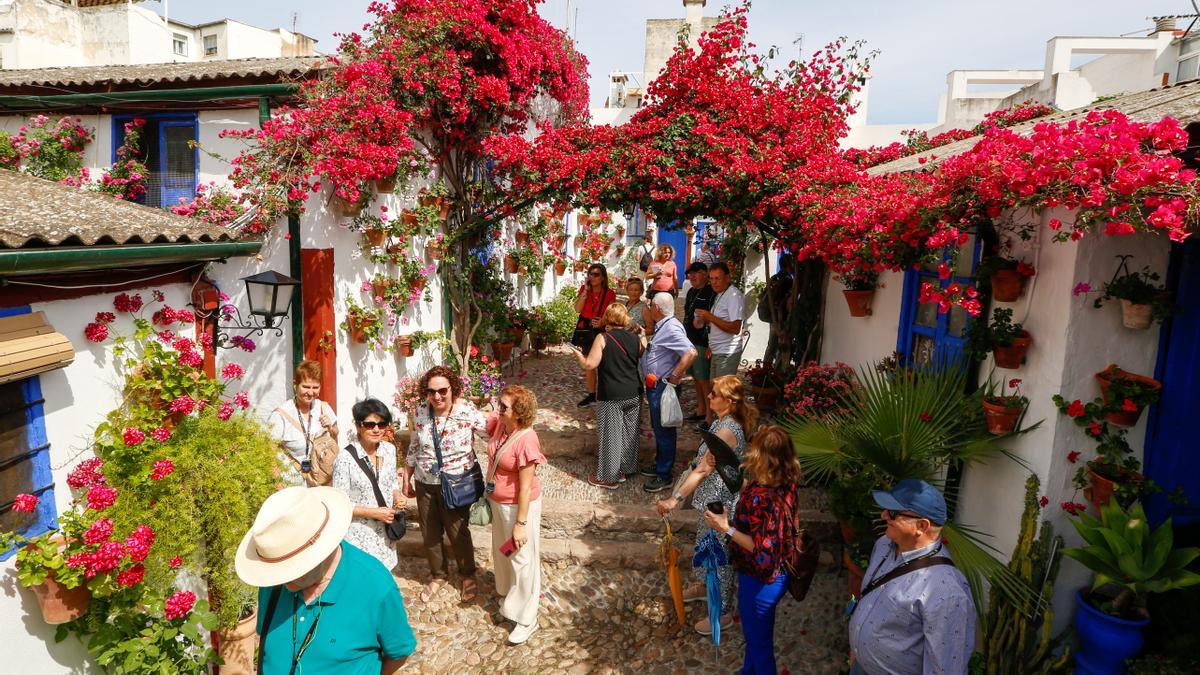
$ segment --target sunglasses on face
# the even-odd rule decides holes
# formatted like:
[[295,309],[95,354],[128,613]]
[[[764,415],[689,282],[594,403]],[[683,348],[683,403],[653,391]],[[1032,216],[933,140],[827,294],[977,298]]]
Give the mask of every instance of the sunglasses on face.
[[386,423],[379,421],[364,421],[358,423],[358,426],[367,430],[382,429],[386,428]]
[[429,396],[443,396],[447,395],[450,391],[450,387],[444,387],[439,389],[429,388],[426,389],[426,394]]
[[502,402],[498,402],[498,412],[503,413],[510,409],[510,406],[509,406]]
[[885,509],[885,512],[888,516],[889,520],[894,520],[899,518],[918,519],[924,518],[921,516],[913,513],[891,509]]

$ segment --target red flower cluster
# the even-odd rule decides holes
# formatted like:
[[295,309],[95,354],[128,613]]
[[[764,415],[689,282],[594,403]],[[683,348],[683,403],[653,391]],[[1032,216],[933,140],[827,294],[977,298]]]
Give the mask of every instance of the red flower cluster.
[[1087,508],[1086,504],[1074,502],[1062,502],[1060,506],[1063,510],[1075,516],[1085,512]]
[[222,378],[227,379],[240,379],[244,374],[244,369],[238,363],[228,363],[222,367],[221,374]]
[[108,486],[99,484],[91,486],[86,495],[87,508],[98,511],[102,511],[115,503],[117,496],[117,490]]
[[169,411],[183,413],[185,416],[191,414],[196,408],[197,401],[190,396],[185,394],[180,396],[171,402],[169,406]]
[[125,548],[131,560],[135,562],[141,562],[145,560],[156,538],[155,532],[144,524],[139,524],[124,541]]
[[161,426],[154,429],[150,434],[153,439],[158,442],[165,442],[171,438],[171,430]]
[[178,591],[165,600],[164,617],[169,620],[180,619],[188,615],[191,611],[196,600],[195,594],[189,591]]
[[36,510],[39,500],[36,496],[25,493],[17,495],[14,499],[12,510],[16,512],[32,512]]
[[105,541],[109,540],[113,531],[113,522],[108,518],[101,518],[94,522],[84,533],[84,540],[87,545],[97,545]]
[[152,480],[159,481],[165,478],[175,471],[175,466],[169,459],[157,460],[153,465],[151,476],[150,476]]
[[123,439],[126,446],[135,446],[143,442],[146,436],[142,430],[136,427],[128,427],[124,430]]
[[143,581],[145,574],[145,568],[143,564],[138,563],[123,571],[118,574],[117,579],[118,585],[128,588],[133,586]]
[[139,293],[131,295],[123,292],[114,297],[113,303],[116,310],[121,312],[134,313],[140,311],[143,306],[143,300]]
[[194,315],[191,311],[183,309],[174,309],[166,304],[152,315],[152,323],[161,326],[170,326],[175,323],[184,324],[190,324],[194,322]]
[[70,488],[77,489],[89,488],[95,485],[103,485],[107,483],[102,470],[102,460],[94,457],[81,462],[68,474],[67,481]]
[[98,343],[105,341],[109,336],[109,329],[107,325],[103,323],[90,323],[85,327],[84,334],[86,339],[91,342]]

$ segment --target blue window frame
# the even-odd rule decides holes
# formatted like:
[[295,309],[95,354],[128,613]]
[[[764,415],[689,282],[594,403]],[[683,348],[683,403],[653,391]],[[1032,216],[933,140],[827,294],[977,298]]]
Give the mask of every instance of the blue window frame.
[[147,120],[143,128],[142,159],[147,167],[146,193],[140,203],[155,207],[169,207],[178,204],[180,199],[192,199],[195,195],[198,182],[198,170],[199,152],[190,144],[198,140],[198,114],[194,112],[174,112],[139,115],[113,115],[113,137],[112,162],[116,162],[116,152],[125,141],[125,124],[136,118]]
[[[55,528],[57,517],[54,488],[49,456],[49,445],[45,429],[43,401],[39,378],[35,376],[21,380],[0,385],[0,489],[0,530],[16,532],[26,537],[33,537]],[[33,514],[19,513],[12,510],[15,494],[29,493],[39,497],[39,506]],[[29,306],[0,309],[0,317],[24,314],[30,311]],[[0,560],[5,560],[13,554],[12,550],[0,551]]]
[[916,270],[908,270],[905,275],[902,306],[896,351],[904,355],[910,364],[929,365],[944,357],[953,360],[962,357],[970,318],[966,311],[956,305],[947,313],[939,313],[936,303],[918,303],[921,285],[929,281],[944,289],[952,283],[973,284],[982,249],[981,242],[976,229],[961,247],[946,248],[941,261],[955,268],[956,274],[945,280],[939,278],[936,264],[927,264]]

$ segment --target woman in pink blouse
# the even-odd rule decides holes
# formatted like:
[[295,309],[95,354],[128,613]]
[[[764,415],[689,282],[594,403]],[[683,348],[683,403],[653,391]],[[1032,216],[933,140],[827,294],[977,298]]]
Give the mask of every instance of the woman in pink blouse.
[[537,619],[541,590],[540,567],[540,483],[536,474],[536,466],[546,462],[537,433],[530,428],[536,415],[536,396],[524,386],[514,385],[501,390],[496,411],[487,420],[489,479],[487,486],[492,513],[492,554],[497,592],[502,596],[500,613],[515,624],[508,638],[510,644],[522,644],[538,629]]
[[[443,536],[448,536],[461,579],[461,596],[464,603],[473,600],[477,593],[473,544],[469,527],[469,505],[454,509],[447,508],[443,497],[439,472],[444,471],[449,475],[459,475],[473,470],[477,463],[473,446],[474,435],[486,431],[486,417],[469,401],[462,398],[463,383],[457,372],[440,364],[428,370],[419,381],[418,388],[425,393],[427,404],[419,406],[414,416],[415,424],[405,462],[403,489],[407,496],[416,498],[423,546],[433,579],[421,595],[422,601],[429,602],[449,578],[449,566],[444,554]],[[439,466],[435,446],[435,436],[443,457]]]
[[658,247],[656,259],[650,265],[647,272],[647,280],[652,282],[647,298],[652,298],[656,293],[664,291],[676,295],[678,286],[678,280],[677,267],[673,260],[674,256],[674,248],[667,244],[663,244]]

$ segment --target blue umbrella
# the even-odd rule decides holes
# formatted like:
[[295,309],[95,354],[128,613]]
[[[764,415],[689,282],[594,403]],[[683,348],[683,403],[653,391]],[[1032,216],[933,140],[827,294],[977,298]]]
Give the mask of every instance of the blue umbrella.
[[729,563],[725,550],[713,531],[709,529],[707,533],[697,541],[693,561],[693,567],[704,567],[706,571],[705,579],[706,583],[708,614],[714,645],[719,645],[721,632],[720,619],[722,612],[722,601],[718,568]]

